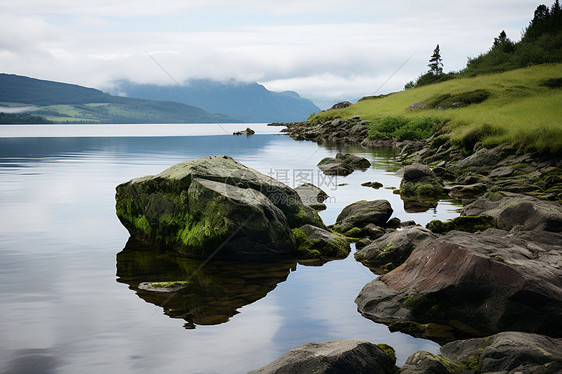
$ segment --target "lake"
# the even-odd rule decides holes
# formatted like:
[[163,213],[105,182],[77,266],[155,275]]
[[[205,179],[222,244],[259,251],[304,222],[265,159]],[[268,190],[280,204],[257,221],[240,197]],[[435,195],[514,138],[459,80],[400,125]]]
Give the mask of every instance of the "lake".
[[[246,124],[226,125],[40,125],[0,126],[0,341],[0,370],[7,373],[243,373],[265,365],[290,349],[306,343],[351,338],[389,344],[396,349],[399,366],[416,350],[438,352],[438,344],[399,333],[390,333],[386,326],[367,320],[357,312],[354,300],[362,287],[376,276],[350,256],[344,260],[328,262],[322,266],[308,266],[287,262],[272,264],[235,266],[213,262],[205,264],[170,253],[153,253],[128,244],[129,235],[115,215],[115,186],[132,178],[157,173],[179,162],[210,155],[228,155],[293,187],[305,182],[312,182],[328,192],[327,209],[320,214],[326,224],[332,224],[343,207],[358,200],[388,199],[391,203],[396,217],[425,225],[432,219],[446,220],[457,216],[459,206],[445,200],[429,210],[407,208],[391,188],[398,188],[401,178],[395,173],[400,167],[392,150],[367,150],[351,147],[348,151],[371,160],[372,168],[343,177],[325,177],[315,165],[322,159],[345,149],[295,141],[279,133],[280,128],[249,124],[258,134],[246,137],[229,135],[234,131],[246,129]],[[189,291],[170,294],[155,294],[138,288],[140,282],[174,280],[194,274],[196,281]],[[377,189],[360,186],[367,181],[378,181],[385,187]]]

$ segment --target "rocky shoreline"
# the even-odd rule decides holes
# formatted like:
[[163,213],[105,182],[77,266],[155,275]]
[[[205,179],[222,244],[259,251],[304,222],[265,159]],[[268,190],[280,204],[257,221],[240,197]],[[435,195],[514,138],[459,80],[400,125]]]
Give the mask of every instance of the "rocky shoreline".
[[[360,145],[366,148],[395,147],[400,150],[399,159],[405,166],[400,195],[418,204],[430,206],[445,195],[457,199],[464,205],[460,216],[449,222],[432,221],[425,229],[413,223],[388,222],[383,219],[379,223],[340,219],[330,229],[355,239],[357,250],[354,257],[382,276],[367,284],[357,297],[358,311],[367,318],[389,325],[389,329],[436,341],[443,345],[439,357],[422,351],[413,353],[402,368],[377,365],[371,365],[371,372],[434,373],[517,373],[559,373],[562,365],[562,160],[509,145],[486,148],[475,138],[465,144],[456,144],[444,134],[437,134],[426,140],[400,142],[394,139],[369,139],[368,121],[356,117],[349,119],[335,119],[321,123],[289,123],[283,131],[293,139],[314,141],[321,144]],[[297,359],[289,353],[257,372],[263,373],[280,373]],[[317,372],[347,372],[331,357],[312,367]],[[318,357],[327,348],[319,346],[311,355]],[[365,203],[384,206],[383,201]]]

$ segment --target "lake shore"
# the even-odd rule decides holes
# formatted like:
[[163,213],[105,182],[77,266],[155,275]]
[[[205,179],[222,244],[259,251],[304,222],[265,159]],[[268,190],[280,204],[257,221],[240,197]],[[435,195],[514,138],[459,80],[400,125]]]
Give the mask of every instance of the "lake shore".
[[[510,363],[509,370],[519,367],[555,373],[560,367],[562,327],[559,322],[562,316],[562,254],[560,244],[562,240],[562,162],[560,158],[507,144],[486,148],[477,139],[460,149],[445,135],[437,135],[421,141],[398,141],[394,139],[369,139],[367,121],[354,117],[349,119],[334,119],[314,124],[303,122],[285,124],[284,132],[297,141],[307,140],[322,144],[336,144],[341,148],[359,145],[364,148],[394,147],[399,149],[398,161],[420,174],[422,170],[444,186],[438,193],[412,194],[405,176],[399,193],[429,207],[436,198],[447,195],[462,202],[463,210],[458,218],[448,222],[432,221],[427,226],[434,236],[417,242],[408,241],[409,255],[396,251],[403,259],[392,262],[395,243],[379,239],[365,244],[355,257],[366,265],[372,264],[364,254],[370,252],[379,257],[384,253],[391,266],[374,268],[376,273],[385,274],[366,285],[357,298],[358,311],[365,317],[388,325],[391,330],[433,340],[441,344],[512,331],[539,334],[537,339],[552,339],[554,346],[549,360],[537,360],[530,355],[525,359],[517,355],[521,352],[502,352]],[[436,362],[447,372],[464,372],[468,370],[490,371],[482,361],[486,357],[479,350],[459,359],[450,360],[447,349],[439,356],[417,352],[410,357],[401,372],[421,372]],[[487,350],[499,355],[502,348],[490,346]],[[528,353],[535,348],[529,345],[520,349]],[[516,336],[528,342],[529,336]]]

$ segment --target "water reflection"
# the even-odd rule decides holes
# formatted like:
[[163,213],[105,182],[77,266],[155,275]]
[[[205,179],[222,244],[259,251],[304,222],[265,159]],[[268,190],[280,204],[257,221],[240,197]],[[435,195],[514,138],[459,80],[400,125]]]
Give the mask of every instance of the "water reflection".
[[[296,263],[292,261],[278,261],[274,263],[234,263],[211,261],[205,264],[200,260],[191,259],[170,251],[158,251],[130,238],[125,247],[117,256],[117,270],[118,282],[125,283],[145,301],[162,307],[165,314],[173,318],[180,318],[186,321],[185,328],[193,328],[197,325],[214,325],[224,323],[237,313],[239,308],[252,303],[264,297],[280,283],[286,280],[290,272],[296,270]],[[163,285],[170,286],[169,292],[162,291]],[[146,287],[147,284],[155,287]]]

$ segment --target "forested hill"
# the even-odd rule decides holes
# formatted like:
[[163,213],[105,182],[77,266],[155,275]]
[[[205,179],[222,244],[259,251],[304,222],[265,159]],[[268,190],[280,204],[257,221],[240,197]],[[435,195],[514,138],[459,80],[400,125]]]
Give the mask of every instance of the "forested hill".
[[[36,79],[28,77],[8,74],[0,74],[0,113],[3,107],[23,107],[32,106],[33,114],[53,123],[203,123],[226,122],[240,122],[240,120],[217,114],[211,114],[199,108],[181,103],[138,99],[110,95],[96,89],[70,84]],[[13,119],[19,116],[7,115],[3,123],[14,123]]]

